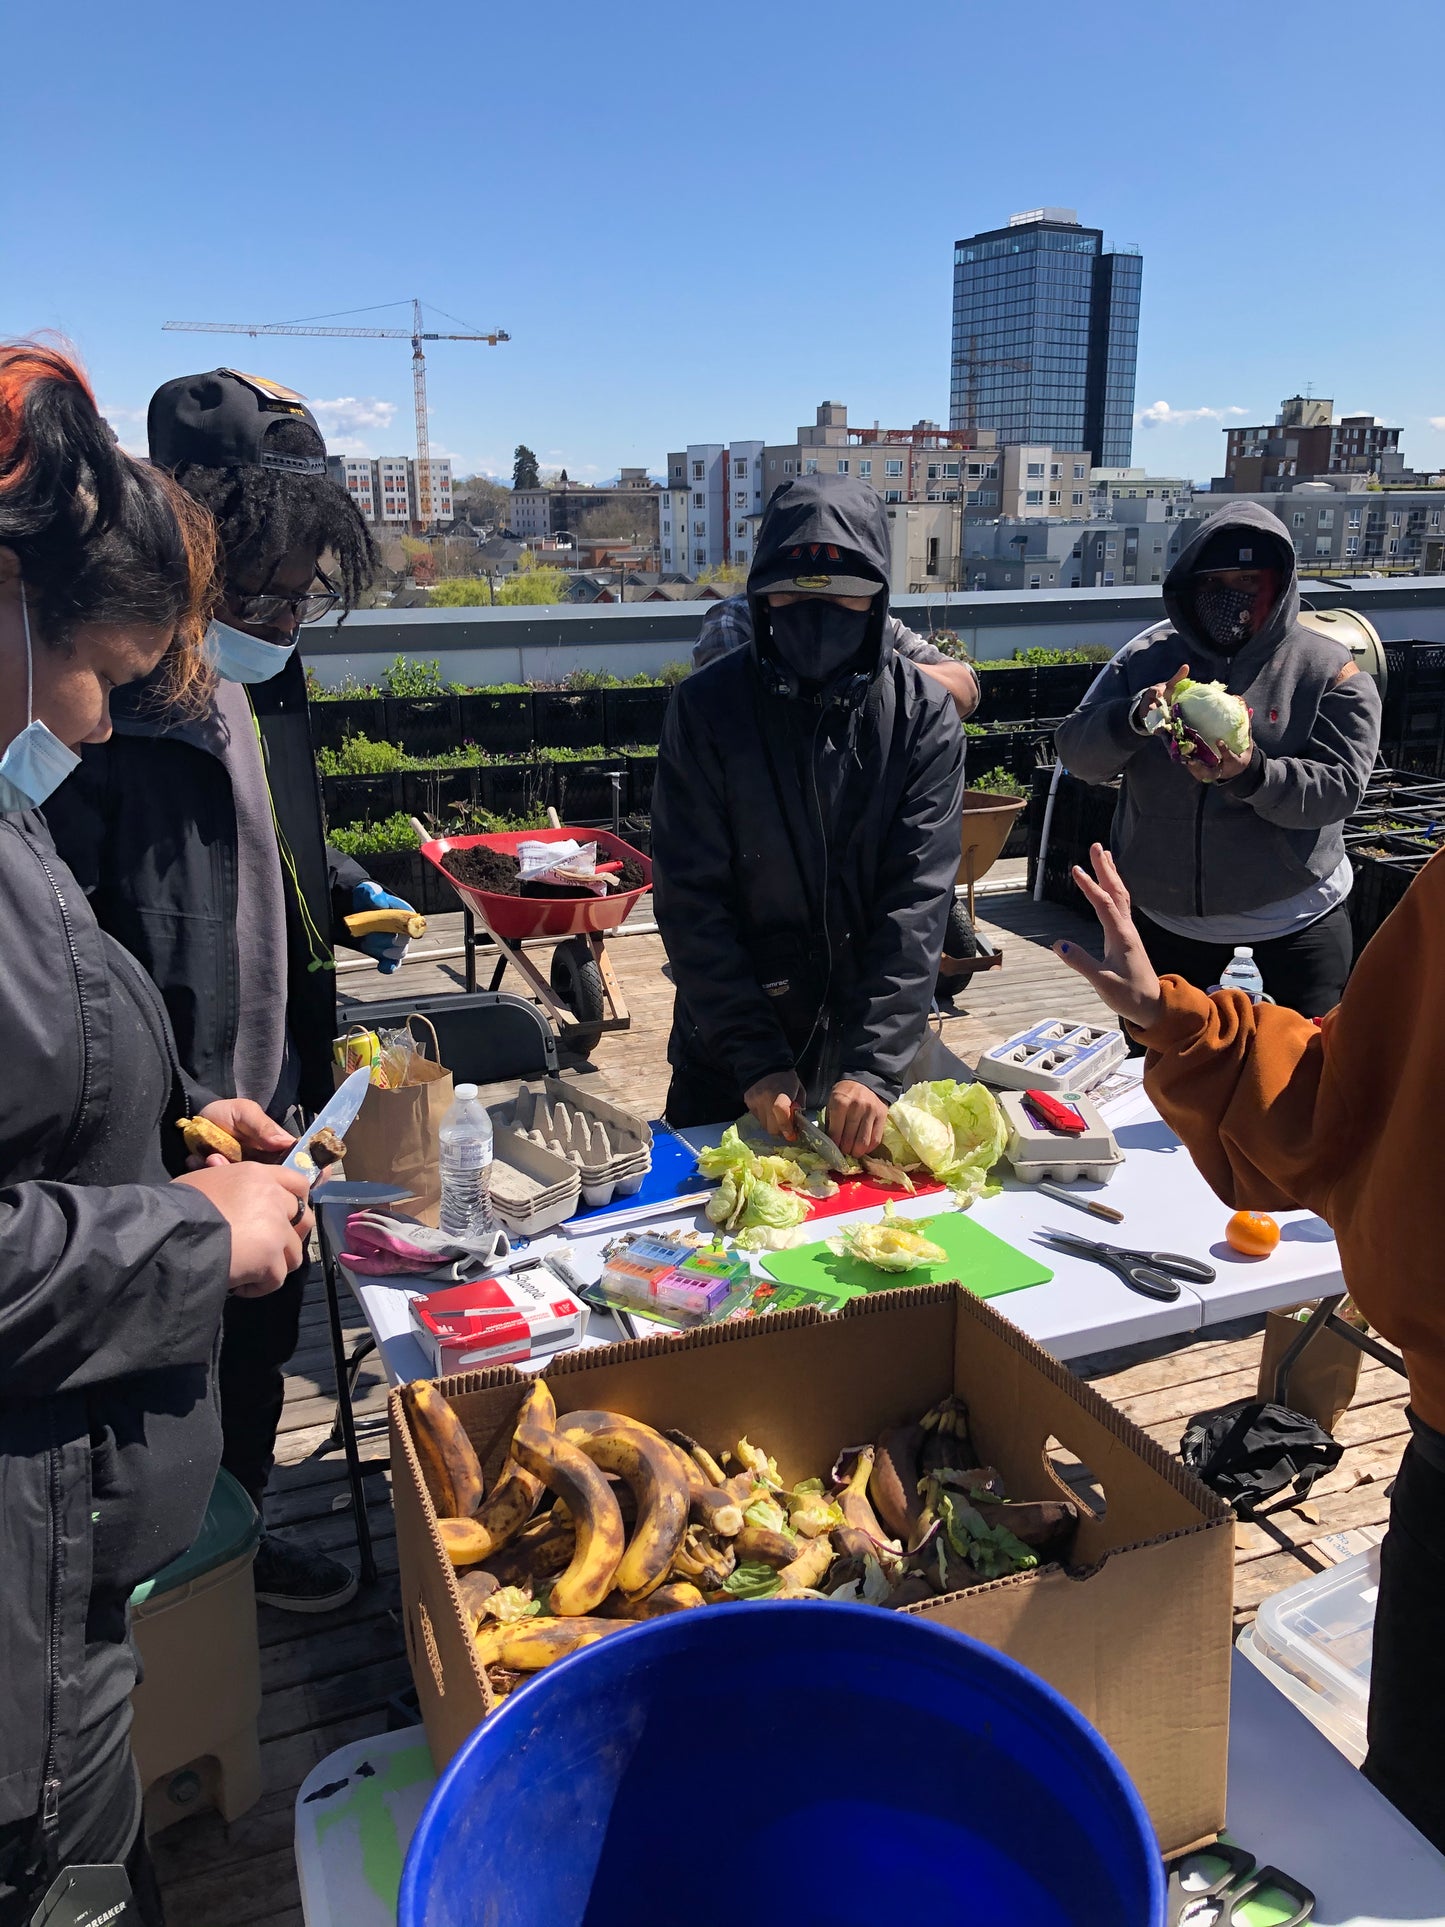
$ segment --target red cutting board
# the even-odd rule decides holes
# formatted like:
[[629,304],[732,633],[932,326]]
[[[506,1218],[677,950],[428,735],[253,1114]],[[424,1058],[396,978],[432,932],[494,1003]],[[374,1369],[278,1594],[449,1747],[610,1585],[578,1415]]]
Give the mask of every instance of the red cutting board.
[[[839,1189],[836,1196],[826,1199],[804,1199],[809,1207],[807,1215],[810,1221],[850,1212],[881,1208],[887,1202],[898,1204],[906,1201],[910,1194],[895,1186],[886,1186],[869,1177],[839,1179]],[[946,1188],[936,1180],[921,1182],[915,1179],[915,1195],[926,1196],[942,1192]]]

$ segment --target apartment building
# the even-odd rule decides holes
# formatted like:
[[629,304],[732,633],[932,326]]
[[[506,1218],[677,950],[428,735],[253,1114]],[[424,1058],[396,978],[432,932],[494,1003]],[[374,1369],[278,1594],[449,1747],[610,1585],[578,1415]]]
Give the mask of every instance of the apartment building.
[[1418,570],[1422,565],[1426,541],[1445,532],[1445,486],[1408,489],[1381,487],[1357,477],[1342,476],[1332,483],[1322,479],[1300,484],[1287,492],[1212,492],[1195,494],[1191,513],[1207,517],[1245,499],[1261,503],[1281,520],[1290,534],[1301,567]]
[[[702,570],[719,566],[728,561],[727,446],[709,443],[692,445],[669,454],[667,466],[668,482],[659,499],[659,543],[662,571],[695,575]],[[662,522],[671,524],[664,533]]]
[[571,482],[564,469],[558,477],[534,488],[513,490],[508,528],[512,534],[531,542],[563,535],[585,536],[589,519],[601,508],[619,504],[635,511],[637,536],[646,536],[657,526],[655,503],[659,492],[645,467],[622,468],[617,483],[600,486]]
[[329,457],[328,476],[351,496],[366,522],[378,527],[425,530],[453,520],[452,472],[449,459],[433,457],[420,473],[416,461],[411,457],[379,458]]
[[1160,501],[1166,504],[1166,520],[1185,511],[1193,493],[1193,483],[1188,478],[1150,475],[1144,468],[1124,467],[1094,467],[1089,473],[1089,504],[1091,514],[1105,516],[1110,514],[1117,503],[1128,501]]
[[997,451],[998,487],[996,511],[987,489],[978,507],[1006,518],[1076,520],[1086,517],[1089,507],[1089,478],[1093,459],[1087,450],[1061,450],[1045,444],[1006,445]]
[[1398,447],[1401,430],[1381,424],[1373,415],[1357,414],[1335,421],[1332,399],[1296,395],[1283,401],[1274,424],[1226,429],[1226,474],[1214,485],[1240,492],[1260,492],[1295,482],[1339,475],[1386,476],[1404,466]]

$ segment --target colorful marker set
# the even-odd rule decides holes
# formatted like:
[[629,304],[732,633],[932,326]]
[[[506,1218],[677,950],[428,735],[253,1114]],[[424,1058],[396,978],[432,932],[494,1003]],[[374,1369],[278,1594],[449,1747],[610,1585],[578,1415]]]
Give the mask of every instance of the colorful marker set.
[[721,1317],[748,1292],[753,1281],[749,1265],[714,1248],[694,1246],[651,1233],[639,1233],[620,1239],[608,1249],[601,1285],[602,1294],[613,1302],[672,1322],[679,1317],[704,1322]]

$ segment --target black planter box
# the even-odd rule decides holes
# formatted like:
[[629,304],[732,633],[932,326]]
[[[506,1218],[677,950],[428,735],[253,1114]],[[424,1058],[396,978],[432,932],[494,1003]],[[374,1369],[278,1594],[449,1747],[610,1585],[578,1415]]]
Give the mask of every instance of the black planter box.
[[392,772],[384,774],[323,776],[322,782],[326,819],[331,826],[338,827],[358,822],[377,822],[385,819],[402,807],[400,773]]
[[563,822],[612,820],[614,793],[611,777],[612,771],[621,770],[623,779],[620,794],[621,808],[625,812],[628,807],[627,771],[624,759],[607,762],[565,762],[554,765],[552,773],[553,802]]
[[459,699],[461,737],[464,743],[472,743],[491,752],[526,751],[533,744],[533,700],[531,691],[501,692],[478,691],[461,695]]
[[386,738],[413,755],[423,756],[461,747],[459,700],[454,694],[428,697],[386,697]]
[[426,872],[429,867],[418,849],[414,851],[390,851],[359,854],[356,860],[372,880],[389,893],[396,895],[425,914],[424,900],[427,890]]
[[650,813],[657,763],[656,752],[629,752],[626,759],[629,774],[628,793],[628,805],[631,810],[645,814]]
[[521,816],[540,806],[546,807],[552,797],[553,766],[536,759],[529,761],[494,765],[481,769],[481,799],[484,807],[498,815]]
[[532,697],[534,740],[541,748],[586,748],[603,743],[605,722],[603,689],[588,690],[537,690]]
[[456,809],[472,805],[478,800],[480,769],[474,766],[406,771],[401,774],[402,810],[425,819],[443,817]]
[[1076,863],[1088,867],[1088,852],[1095,841],[1107,847],[1119,795],[1118,785],[1093,786],[1065,774],[1059,779],[1046,849],[1041,847],[1043,822],[1053,770],[1038,770],[1033,783],[1037,828],[1031,825],[1029,844],[1029,888],[1033,888],[1040,862],[1044,868],[1043,898],[1092,917],[1093,913],[1072,879],[1072,868]]
[[657,744],[671,691],[666,685],[608,688],[603,691],[605,733],[602,739],[610,750],[632,745]]
[[623,822],[620,833],[622,840],[641,854],[650,858],[652,847],[652,835],[650,817],[640,820],[628,819]]
[[966,736],[966,770],[969,787],[979,787],[981,777],[998,768],[1014,774],[1017,740],[1013,732],[997,730],[987,730],[982,734]]
[[346,737],[363,735],[374,741],[382,740],[385,733],[384,700],[378,698],[346,698],[310,701],[309,708],[312,743],[315,749],[329,748],[340,749]]
[[980,689],[980,698],[977,720],[986,727],[1001,723],[1030,721],[1036,713],[1034,707],[1034,671],[1030,666],[995,669],[980,668],[977,672]]
[[1356,954],[1366,944],[1400,901],[1424,864],[1425,857],[1370,857],[1352,854],[1354,881],[1349,904]]
[[1040,665],[1035,670],[1034,715],[1039,718],[1058,719],[1069,715],[1080,704],[1102,668],[1099,663]]

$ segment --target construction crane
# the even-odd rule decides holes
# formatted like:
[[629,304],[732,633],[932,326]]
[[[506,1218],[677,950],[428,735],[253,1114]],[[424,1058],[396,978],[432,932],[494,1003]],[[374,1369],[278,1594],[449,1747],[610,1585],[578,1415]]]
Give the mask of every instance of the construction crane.
[[1014,372],[1027,373],[1032,371],[1031,360],[1015,358],[983,358],[978,355],[979,338],[976,334],[969,337],[968,353],[958,358],[968,366],[967,386],[965,392],[965,428],[977,430],[978,426],[978,371],[991,368],[1004,369]]
[[430,463],[424,341],[481,341],[493,346],[511,339],[505,330],[450,334],[424,330],[421,303],[414,299],[412,329],[319,326],[293,323],[186,322],[167,321],[162,330],[258,336],[281,335],[333,338],[402,339],[411,340],[416,438],[417,507],[419,520],[424,529],[432,523],[432,479]]

